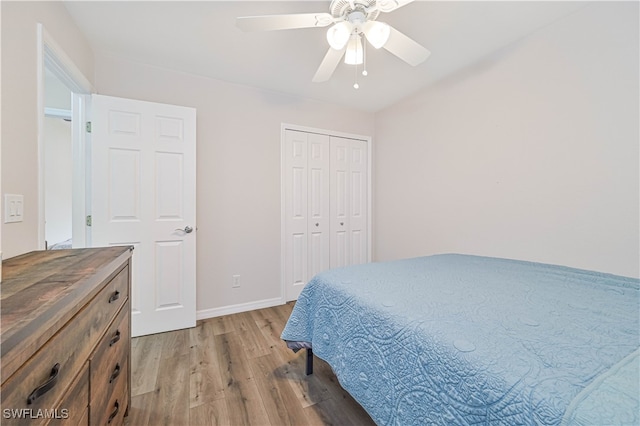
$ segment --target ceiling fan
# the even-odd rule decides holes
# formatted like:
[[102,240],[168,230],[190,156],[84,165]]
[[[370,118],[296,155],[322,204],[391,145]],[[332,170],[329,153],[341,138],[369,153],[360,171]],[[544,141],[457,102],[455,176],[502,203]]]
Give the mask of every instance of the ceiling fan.
[[[358,65],[364,62],[363,37],[376,49],[383,48],[414,67],[425,61],[430,54],[428,50],[410,38],[384,22],[377,21],[380,12],[389,13],[413,1],[414,0],[332,0],[329,13],[310,13],[237,17],[236,26],[245,31],[264,31],[332,26],[327,30],[327,39],[330,47],[313,78],[312,82],[323,82],[329,80],[344,55],[346,64]],[[358,88],[357,80],[353,87]],[[368,75],[365,68],[363,75]]]

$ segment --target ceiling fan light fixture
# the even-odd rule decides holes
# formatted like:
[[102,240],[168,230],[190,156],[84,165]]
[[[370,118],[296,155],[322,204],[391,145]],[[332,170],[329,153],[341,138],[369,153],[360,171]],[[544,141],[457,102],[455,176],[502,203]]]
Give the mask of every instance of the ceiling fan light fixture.
[[389,25],[385,23],[377,21],[367,21],[363,26],[363,31],[367,39],[371,44],[374,48],[379,49],[385,45],[389,39],[391,30]]
[[332,26],[327,32],[327,40],[329,44],[333,49],[338,50],[342,50],[348,42],[351,35],[352,29],[352,25],[347,21],[342,21]]
[[351,65],[357,65],[362,64],[364,59],[363,50],[361,39],[360,35],[354,34],[349,40],[347,46],[345,57],[345,63]]
[[383,48],[400,59],[412,66],[417,66],[426,60],[431,53],[415,41],[386,23],[376,21],[380,12],[391,12],[416,0],[331,0],[330,12],[282,14],[238,17],[235,24],[244,31],[264,31],[309,28],[327,27],[326,36],[329,47],[312,80],[316,83],[324,82],[330,79],[342,60],[349,65],[354,65],[355,79],[355,87],[358,88],[358,75],[367,76],[367,42],[377,49]]

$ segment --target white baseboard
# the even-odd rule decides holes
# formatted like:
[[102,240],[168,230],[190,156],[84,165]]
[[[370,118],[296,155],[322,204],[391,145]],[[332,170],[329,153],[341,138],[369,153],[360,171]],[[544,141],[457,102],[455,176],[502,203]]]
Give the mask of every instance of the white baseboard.
[[196,319],[200,320],[238,313],[282,305],[286,303],[283,298],[275,298],[271,299],[268,299],[233,305],[226,306],[218,308],[213,308],[196,311]]

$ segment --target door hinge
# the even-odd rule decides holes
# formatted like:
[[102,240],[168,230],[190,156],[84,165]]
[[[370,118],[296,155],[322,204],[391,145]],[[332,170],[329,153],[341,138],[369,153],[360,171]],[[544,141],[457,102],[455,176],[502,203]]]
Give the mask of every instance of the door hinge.
[[92,131],[92,124],[89,120],[89,122],[86,122],[86,131],[87,133],[91,133]]
[[87,226],[91,227],[92,225],[92,217],[93,216],[90,215],[86,216],[86,226]]

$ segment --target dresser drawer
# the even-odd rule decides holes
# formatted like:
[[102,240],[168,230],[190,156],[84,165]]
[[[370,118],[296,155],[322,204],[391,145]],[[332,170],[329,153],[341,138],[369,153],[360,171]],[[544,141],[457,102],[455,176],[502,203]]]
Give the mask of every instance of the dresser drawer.
[[97,297],[97,301],[95,303],[100,304],[105,310],[104,306],[108,306],[109,314],[104,316],[110,320],[123,304],[128,301],[129,293],[129,266],[127,265],[112,279]]
[[117,312],[128,299],[128,281],[129,271],[127,265],[97,294],[95,298],[49,340],[2,385],[2,409],[52,409],[57,406],[66,390],[91,353]]
[[[88,426],[89,424],[89,407],[86,407],[83,413],[82,414],[80,421],[74,425],[73,426]],[[68,426],[72,426],[73,425],[69,424]],[[67,424],[64,425],[67,426]]]
[[122,375],[126,381],[129,374],[125,367],[127,358],[129,353],[129,317],[130,313],[129,304],[126,303],[96,348],[90,362],[91,403],[92,409],[99,411],[103,410],[107,402],[104,396],[109,393],[111,388],[114,388],[120,376]]
[[111,386],[107,387],[97,387],[96,391],[92,396],[92,400],[90,412],[90,425],[121,425],[124,421],[124,416],[129,404],[129,380],[128,375],[124,373],[129,367],[129,361],[127,357],[122,368],[123,373],[118,376]]
[[[68,390],[57,407],[35,408],[20,409],[7,412],[3,411],[3,415],[2,424],[12,425],[13,424],[27,424],[31,426],[40,425],[80,425],[88,409],[89,401],[88,397],[89,383],[89,364],[87,361],[80,372],[73,381]],[[85,417],[84,424],[86,425],[88,420]],[[18,411],[22,414],[17,415]]]
[[89,404],[89,399],[88,395],[89,389],[89,363],[87,362],[72,384],[69,390],[63,398],[58,407],[57,413],[61,415],[53,419],[48,424],[49,426],[60,425],[68,426],[87,425],[88,421],[87,415]]
[[[130,373],[130,270],[132,247],[113,247],[30,252],[2,262],[3,275],[0,317],[1,386],[0,391],[2,425],[87,426],[91,424],[106,425],[111,417],[111,425],[121,425],[130,403],[129,385]],[[108,383],[114,371],[112,383]]]

